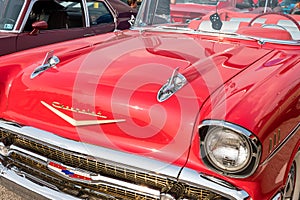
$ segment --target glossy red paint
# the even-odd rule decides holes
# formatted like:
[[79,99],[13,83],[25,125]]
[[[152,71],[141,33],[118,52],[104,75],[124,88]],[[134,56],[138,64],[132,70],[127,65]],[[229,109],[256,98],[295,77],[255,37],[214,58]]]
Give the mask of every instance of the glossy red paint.
[[[59,135],[68,138],[111,148],[120,149],[133,153],[148,155],[171,162],[181,157],[180,166],[185,162],[185,150],[189,149],[189,139],[185,144],[182,137],[189,138],[195,127],[186,125],[195,123],[199,109],[211,92],[256,61],[258,57],[268,54],[270,50],[259,49],[205,41],[199,41],[199,48],[191,48],[195,40],[189,41],[193,36],[188,36],[180,42],[187,48],[176,51],[176,59],[168,55],[168,49],[172,49],[173,40],[181,40],[177,35],[144,35],[142,42],[136,35],[114,40],[119,40],[117,45],[120,51],[116,53],[114,61],[109,61],[102,60],[100,65],[97,59],[97,54],[112,54],[106,43],[80,49],[75,54],[70,46],[72,42],[65,44],[70,52],[65,54],[61,58],[59,50],[56,55],[60,57],[61,63],[57,68],[51,69],[33,80],[30,79],[30,75],[43,59],[44,51],[39,58],[34,50],[22,55],[22,60],[28,60],[28,64],[24,62],[20,67],[19,76],[12,83],[9,89],[9,95],[6,109],[3,113],[3,117],[25,124],[45,129],[51,132],[55,132],[59,129]],[[98,126],[90,127],[75,128],[52,113],[42,105],[41,100],[51,105],[55,101],[65,106],[100,112],[109,119],[125,119],[127,123],[113,124],[102,127]],[[178,66],[182,67],[182,72],[190,83],[190,87],[177,93],[178,100],[174,99],[157,106],[152,106],[156,99],[156,92],[162,84],[161,80],[167,80],[171,74],[173,69]],[[248,73],[246,78],[240,80],[247,80],[248,85],[240,87],[232,80],[228,83],[228,90],[235,93],[227,96],[235,96],[236,90],[238,95],[239,88],[245,88],[251,90],[255,82],[262,78]],[[257,69],[264,71],[263,76],[268,76],[275,67],[262,67],[258,64]],[[85,116],[70,112],[65,112],[79,120],[84,120]],[[28,65],[31,61],[31,52],[36,55],[34,64]],[[228,118],[222,114],[221,116],[210,116],[210,118]],[[156,122],[150,121],[148,117],[161,119]],[[184,113],[175,113],[180,108],[188,112]],[[174,144],[165,149],[163,148],[173,140]],[[193,51],[198,53],[198,58],[188,57],[194,55]],[[160,45],[151,44],[154,38]],[[84,100],[93,95],[97,95],[88,101]],[[142,101],[146,97],[152,101],[147,102]],[[247,115],[248,121],[252,123],[252,119]],[[153,63],[156,56],[161,58]],[[143,73],[143,81],[138,81]],[[125,73],[129,78],[122,79]],[[195,96],[195,99],[189,99],[188,96]],[[242,119],[239,124],[248,122]],[[256,132],[253,126],[248,128]],[[142,85],[149,82],[155,82],[152,84]],[[179,131],[187,133],[178,135]],[[209,67],[203,69],[202,64]],[[21,97],[22,101],[14,101]],[[211,80],[214,73],[216,78]],[[209,52],[209,59],[205,58]],[[188,105],[187,109],[181,107]],[[250,53],[245,57],[245,52]],[[243,124],[246,128],[250,125]],[[225,109],[231,111],[230,107]],[[252,114],[259,117],[257,113]],[[183,121],[176,121],[183,118]],[[165,113],[163,117],[160,113]],[[143,131],[143,136],[139,135]],[[128,65],[124,66],[125,61]],[[158,72],[161,76],[157,77]],[[145,137],[143,141],[139,140]]]
[[[257,133],[263,146],[261,159],[259,168],[253,176],[243,179],[226,180],[240,186],[241,189],[249,190],[253,199],[271,199],[274,195],[285,183],[286,179],[284,178],[288,171],[289,167],[286,162],[297,149],[300,137],[299,130],[294,139],[288,141],[287,145],[283,146],[276,155],[271,157],[270,153],[274,151],[278,147],[280,142],[292,132],[294,128],[294,124],[299,122],[299,83],[297,83],[298,75],[300,69],[299,58],[297,51],[287,51],[275,50],[256,63],[239,75],[227,82],[222,90],[217,95],[213,95],[200,112],[200,116],[205,116],[200,121],[206,118],[220,119],[221,118],[241,125],[251,131]],[[199,172],[206,170],[199,166],[199,144],[197,135],[195,135],[191,154],[188,165],[192,168],[198,168]],[[226,101],[221,102],[219,99],[223,98],[219,94],[226,96]],[[212,106],[209,102],[219,102]],[[235,112],[233,111],[240,108],[241,112]],[[282,92],[273,93],[274,89]],[[274,144],[270,148],[270,141]],[[214,110],[210,110],[213,106]],[[219,110],[215,108],[223,108]],[[243,101],[238,100],[243,98]],[[290,147],[297,147],[291,149]]]
[[[138,37],[126,37],[118,42],[119,52],[114,54],[116,58],[113,62],[102,60],[100,66],[96,54],[112,54],[109,48],[105,50],[106,43],[78,50],[75,57],[73,52],[68,49],[71,53],[60,56],[62,68],[51,69],[41,76],[31,80],[30,75],[41,60],[26,67],[26,63],[22,64],[19,78],[15,79],[10,88],[7,109],[4,113],[5,118],[9,115],[14,121],[41,128],[46,128],[47,131],[54,132],[59,129],[59,136],[116,149],[122,149],[129,152],[146,155],[171,162],[177,161],[179,165],[183,165],[186,159],[186,152],[189,148],[189,139],[183,144],[184,138],[189,138],[195,127],[190,125],[195,124],[197,114],[200,106],[208,96],[210,92],[215,90],[222,83],[247,66],[257,55],[261,56],[263,52],[257,51],[253,57],[249,57],[249,62],[231,69],[224,69],[223,64],[234,61],[232,57],[240,51],[245,51],[243,46],[233,51],[233,55],[229,52],[215,56],[213,55],[234,47],[232,45],[220,44],[215,45],[210,42],[199,42],[199,47],[189,48],[195,43],[189,36],[181,42],[188,48],[175,52],[180,59],[175,59],[168,56],[168,50],[173,48],[171,40],[180,40],[176,35],[156,36],[148,35],[141,42]],[[125,119],[126,123],[111,124],[104,127],[97,126],[77,128],[72,126],[49,111],[39,102],[44,101],[50,105],[54,102],[59,102],[64,105],[89,110],[99,111],[109,119]],[[152,106],[156,99],[156,94],[161,84],[168,79],[174,68],[179,66],[184,69],[184,73],[190,82],[196,82],[197,87],[202,89],[188,88],[179,92],[179,100],[169,101],[157,106]],[[206,82],[213,68],[219,77],[221,82],[216,82],[210,88],[206,88]],[[83,116],[75,113],[66,112],[79,121]],[[193,56],[195,52],[203,56],[196,58],[190,58],[187,56]],[[156,122],[147,120],[147,116],[160,120]],[[29,52],[22,60],[30,60],[31,56]],[[156,56],[162,57],[152,64],[146,64],[154,60]],[[200,68],[204,63],[211,64],[205,69]],[[154,39],[159,42],[160,46],[150,43]],[[19,102],[13,100],[21,97],[28,97]],[[207,52],[211,53],[211,59],[205,59]],[[145,74],[142,82],[138,81],[141,74]],[[187,113],[175,113],[180,108]],[[144,102],[145,95],[152,101]],[[189,99],[189,96],[200,96],[195,99]],[[88,96],[96,96],[87,102]],[[119,69],[124,63],[130,64]],[[129,79],[121,79],[126,74]],[[159,56],[162,47],[165,51]],[[155,82],[152,84],[142,85],[149,82]],[[192,94],[197,90],[200,94]],[[129,48],[132,43],[137,44]],[[214,69],[216,64],[219,69]],[[41,99],[38,94],[43,94]],[[178,134],[184,130],[184,134]],[[158,72],[161,76],[157,77]],[[141,119],[145,121],[136,121]]]

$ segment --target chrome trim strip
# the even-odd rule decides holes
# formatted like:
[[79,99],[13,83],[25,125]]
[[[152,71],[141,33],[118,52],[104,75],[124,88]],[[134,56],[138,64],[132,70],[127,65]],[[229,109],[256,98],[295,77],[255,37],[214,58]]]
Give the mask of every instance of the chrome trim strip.
[[23,5],[20,11],[17,19],[14,26],[13,31],[15,31],[19,33],[23,32],[22,31],[21,26],[19,30],[15,28],[17,27],[16,26],[20,23],[21,19],[22,21],[21,16],[22,16],[27,2],[25,1],[27,0],[24,0]]
[[251,137],[253,134],[249,131],[246,129],[242,128],[242,127],[225,121],[219,120],[206,120],[202,122],[198,127],[198,129],[202,128],[204,126],[218,126],[225,127],[225,128],[233,130],[239,133],[248,137]]
[[79,200],[79,198],[76,198],[67,194],[56,191],[47,187],[42,186],[31,181],[25,177],[23,176],[18,175],[14,170],[4,167],[0,161],[0,179],[6,179],[30,191],[40,195],[47,198],[55,200]]
[[287,143],[292,137],[294,135],[299,131],[300,131],[300,121],[296,126],[284,139],[269,155],[264,161],[262,164],[263,165],[265,165],[268,161],[269,163],[269,160],[273,158],[278,151],[286,144],[284,143]]
[[17,31],[13,31],[15,30],[11,31],[0,30],[0,33],[20,33]]
[[[8,151],[8,155],[9,155],[15,152],[18,153],[20,153],[25,156],[31,156],[35,158],[33,159],[39,163],[44,164],[48,163],[46,162],[49,160],[45,157],[26,150],[13,145],[11,146],[10,147]],[[0,145],[2,146],[1,142]]]
[[[29,5],[24,16],[22,23],[19,30],[18,29],[18,33],[22,33],[29,17],[31,10],[32,12],[33,5],[38,1],[36,0],[32,0]],[[26,5],[26,2],[25,3]]]
[[85,27],[91,27],[90,22],[89,13],[87,3],[86,1],[82,1],[83,11],[84,13],[83,14],[85,18]]
[[[226,197],[230,199],[242,200],[250,196],[248,194],[247,192],[243,190],[238,190],[237,188],[225,184],[229,184],[221,180],[217,181],[219,179],[212,177],[209,179],[204,177],[208,175],[200,176],[202,175],[198,172],[184,167],[179,177],[179,181],[181,181],[194,186],[201,185],[205,188],[209,190],[213,191]],[[211,181],[214,180],[216,180],[215,181]]]

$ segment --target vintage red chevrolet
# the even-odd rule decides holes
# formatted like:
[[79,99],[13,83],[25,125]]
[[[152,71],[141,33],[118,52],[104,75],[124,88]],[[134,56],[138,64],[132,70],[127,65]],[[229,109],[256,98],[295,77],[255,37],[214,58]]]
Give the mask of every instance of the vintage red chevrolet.
[[300,180],[300,35],[300,17],[279,13],[238,13],[224,9],[196,19],[191,19],[186,22],[173,22],[172,16],[158,10],[162,7],[155,1],[143,0],[133,28],[126,30],[44,46],[0,57],[0,178],[2,185],[16,187],[15,192],[26,191],[28,195],[36,195],[52,199],[154,199],[171,200],[178,199],[245,200],[276,200],[283,199],[299,200]]

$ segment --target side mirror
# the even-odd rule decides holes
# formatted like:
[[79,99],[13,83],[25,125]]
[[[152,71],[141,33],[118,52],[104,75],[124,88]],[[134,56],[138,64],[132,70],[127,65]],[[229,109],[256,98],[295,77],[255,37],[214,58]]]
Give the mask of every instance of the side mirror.
[[41,29],[42,30],[49,28],[48,27],[48,25],[46,21],[36,21],[38,22],[34,22],[32,25],[33,30],[30,32],[30,35],[37,35]]

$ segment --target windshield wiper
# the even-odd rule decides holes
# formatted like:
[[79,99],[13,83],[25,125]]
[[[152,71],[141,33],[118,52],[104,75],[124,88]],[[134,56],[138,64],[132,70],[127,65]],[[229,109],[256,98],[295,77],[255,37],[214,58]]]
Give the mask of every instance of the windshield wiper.
[[234,38],[238,38],[242,39],[247,40],[257,41],[259,45],[263,45],[266,43],[282,44],[291,45],[298,45],[300,44],[300,40],[281,40],[266,38],[256,37],[258,36],[243,35],[238,33],[232,32],[217,31],[215,30],[211,31],[198,29],[199,30],[195,30],[187,27],[177,26],[171,25],[173,26],[163,25],[159,25],[161,26],[149,27],[147,29],[143,29],[143,31],[160,31],[162,30],[167,31],[171,31],[186,32],[196,34],[206,34],[218,36],[224,36]]
[[282,44],[291,45],[298,45],[300,44],[300,40],[282,40],[267,38],[263,38],[255,36],[245,35],[233,32],[212,31],[203,30],[202,30],[199,29],[194,31],[204,34],[207,34],[217,36],[225,36],[235,38],[239,38],[248,40],[257,41],[259,45],[263,45],[266,43]]
[[189,32],[194,31],[192,32],[196,31],[190,28],[177,26],[166,26],[162,25],[160,26],[156,26],[146,30],[151,30],[151,31],[160,29],[158,30],[162,30],[161,29],[168,31],[174,31],[185,32]]

